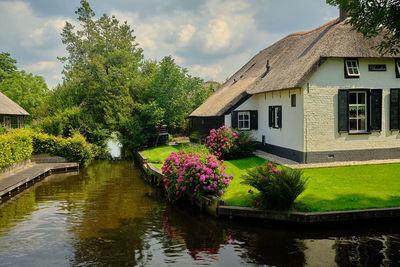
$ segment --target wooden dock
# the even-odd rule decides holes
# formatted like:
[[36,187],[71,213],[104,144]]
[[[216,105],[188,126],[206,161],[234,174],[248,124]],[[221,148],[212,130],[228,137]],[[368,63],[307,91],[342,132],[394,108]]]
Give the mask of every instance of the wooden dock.
[[13,192],[16,192],[20,190],[25,188],[36,181],[40,180],[53,172],[60,171],[67,171],[71,169],[75,169],[79,168],[79,163],[38,163],[21,170],[8,174],[4,174],[0,176],[0,202],[3,198],[11,196]]

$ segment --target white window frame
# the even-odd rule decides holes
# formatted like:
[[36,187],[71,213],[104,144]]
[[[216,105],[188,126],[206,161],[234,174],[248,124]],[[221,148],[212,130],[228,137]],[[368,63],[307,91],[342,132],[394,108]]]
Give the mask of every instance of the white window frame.
[[347,74],[347,76],[352,77],[359,77],[360,75],[358,60],[356,59],[347,59],[346,58],[345,63]]
[[[238,114],[238,129],[241,130],[250,130],[250,112],[248,111],[239,111]],[[246,114],[248,117],[248,124],[248,128],[242,127],[241,129],[240,124],[242,122],[243,122],[242,126],[244,126],[244,122],[247,121],[243,117],[242,121],[240,118],[241,116],[245,116]]]
[[[350,98],[350,94],[355,93],[356,95],[356,104],[350,104],[349,102],[349,133],[364,133],[368,132],[368,114],[367,107],[368,109],[367,98],[367,92],[365,91],[349,91],[349,100]],[[350,117],[350,107],[356,107],[357,111],[357,113],[355,117]],[[350,127],[350,120],[356,120],[357,129],[355,130],[351,130]],[[358,121],[359,119],[363,119],[365,120],[364,125],[365,125],[364,129],[359,129]],[[364,117],[360,117],[358,113],[358,111],[360,107],[364,107],[365,113]],[[364,94],[364,104],[359,104],[359,94]]]

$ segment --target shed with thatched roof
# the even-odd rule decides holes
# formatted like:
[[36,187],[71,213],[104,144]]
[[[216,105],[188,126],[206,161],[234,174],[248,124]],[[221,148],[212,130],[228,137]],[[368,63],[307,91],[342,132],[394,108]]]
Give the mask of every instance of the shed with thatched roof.
[[259,144],[259,149],[301,162],[317,162],[393,158],[400,158],[400,139],[398,138],[400,126],[400,66],[400,60],[390,55],[380,55],[375,48],[382,40],[380,36],[370,39],[365,39],[339,18],[310,31],[294,33],[289,35],[261,51],[231,77],[197,109],[190,114],[190,131],[200,136],[211,129],[224,125],[250,131]]
[[16,128],[23,128],[24,126],[24,120],[25,116],[29,116],[29,113],[5,95],[0,92],[0,123],[3,127]]

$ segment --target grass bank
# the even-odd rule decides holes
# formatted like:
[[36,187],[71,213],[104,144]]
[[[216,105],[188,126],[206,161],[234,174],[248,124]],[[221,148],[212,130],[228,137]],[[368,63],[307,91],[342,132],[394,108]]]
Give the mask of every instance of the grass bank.
[[[393,207],[400,207],[400,164],[387,164],[383,165],[371,165],[351,166],[327,168],[304,169],[304,176],[309,177],[306,189],[295,201],[296,209],[303,211],[327,211],[359,209]],[[225,161],[226,171],[229,175],[233,174],[235,178],[231,182],[229,187],[222,197],[228,205],[246,207],[252,207],[253,203],[252,199],[253,195],[249,194],[248,191],[250,189],[257,193],[257,190],[247,185],[241,185],[241,176],[246,173],[246,169],[265,163],[265,160],[257,157],[244,158],[244,159]],[[175,146],[166,146],[154,148],[143,151],[144,155],[152,161],[156,167],[161,169],[163,162],[171,152],[179,152],[181,145]]]

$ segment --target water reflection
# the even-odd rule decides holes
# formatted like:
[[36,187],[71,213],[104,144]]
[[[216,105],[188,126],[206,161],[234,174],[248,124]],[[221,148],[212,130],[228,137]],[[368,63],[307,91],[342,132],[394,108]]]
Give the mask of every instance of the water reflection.
[[260,222],[251,224],[211,218],[187,207],[174,207],[166,204],[161,193],[144,183],[139,173],[130,162],[98,162],[76,173],[67,173],[53,175],[26,191],[18,200],[8,203],[0,209],[0,266],[119,266],[123,265],[136,266],[184,266],[201,265],[226,266],[400,266],[400,232],[396,224],[382,225],[378,224],[309,229],[295,228],[291,226],[270,226]]

